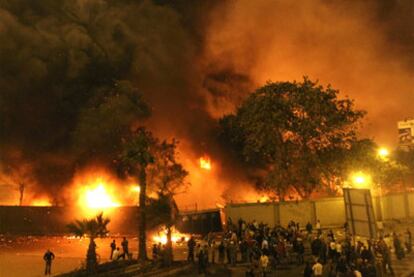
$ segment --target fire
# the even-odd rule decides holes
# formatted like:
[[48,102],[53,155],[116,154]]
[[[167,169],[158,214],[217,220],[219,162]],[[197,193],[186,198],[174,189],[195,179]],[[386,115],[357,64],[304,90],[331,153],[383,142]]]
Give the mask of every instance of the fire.
[[79,190],[79,197],[78,204],[83,207],[89,210],[106,210],[111,208],[120,206],[119,202],[114,197],[113,189],[110,184],[106,183],[102,178],[97,178],[92,184],[81,186]]
[[43,207],[48,206],[52,206],[52,205],[49,199],[36,199],[31,202],[32,207],[33,206],[39,206]]
[[[164,245],[167,243],[167,230],[165,227],[163,230],[152,236],[152,239],[154,243],[160,243]],[[171,241],[174,243],[180,242],[187,241],[189,240],[189,236],[187,234],[183,234],[177,231],[173,228],[172,231],[171,237]]]
[[200,157],[199,161],[200,167],[201,168],[207,170],[211,170],[211,161],[209,157],[205,156],[204,157]]
[[140,186],[138,185],[131,185],[130,191],[131,190],[133,192],[139,193],[140,191]]
[[269,197],[267,196],[262,196],[259,200],[260,203],[264,203],[269,201]]

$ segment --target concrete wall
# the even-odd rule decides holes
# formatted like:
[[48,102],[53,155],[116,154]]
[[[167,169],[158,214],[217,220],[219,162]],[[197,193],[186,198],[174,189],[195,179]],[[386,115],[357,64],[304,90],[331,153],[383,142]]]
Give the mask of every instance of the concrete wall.
[[380,197],[382,204],[382,214],[383,220],[401,219],[406,218],[405,203],[405,196],[402,194],[395,194],[391,195],[387,195],[381,198]]
[[283,226],[286,226],[293,218],[295,222],[299,222],[303,226],[310,222],[315,222],[315,212],[313,202],[309,201],[291,201],[287,202],[279,203],[279,214],[278,223]]
[[[295,201],[279,203],[260,203],[238,204],[228,204],[225,209],[226,217],[231,217],[234,223],[240,218],[249,221],[256,220],[273,226],[278,225],[286,226],[290,220],[298,221],[303,227],[308,221],[314,224],[318,218],[323,226],[342,226],[345,221],[345,205],[342,197],[337,197],[333,198],[327,198],[309,201]],[[374,212],[377,219],[386,221],[396,219],[400,219],[414,218],[414,191],[407,193],[400,193],[392,194],[381,197],[374,197],[373,202]]]
[[226,206],[225,209],[226,219],[231,218],[235,224],[240,218],[241,218],[247,221],[252,221],[254,220],[268,224],[269,226],[273,226],[276,224],[277,214],[277,207],[272,203],[250,203],[248,204],[231,204]]
[[337,197],[339,198],[331,198],[321,199],[314,202],[315,208],[316,218],[320,220],[322,226],[339,226],[344,224],[346,216],[345,215],[345,207],[344,203],[343,198]]
[[408,216],[412,218],[414,218],[414,193],[409,193],[407,194],[408,206]]

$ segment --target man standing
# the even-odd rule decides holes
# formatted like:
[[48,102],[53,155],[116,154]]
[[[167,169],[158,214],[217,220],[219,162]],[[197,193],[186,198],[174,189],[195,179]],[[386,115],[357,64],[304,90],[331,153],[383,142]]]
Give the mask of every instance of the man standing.
[[43,258],[46,264],[45,267],[45,275],[51,275],[51,269],[52,261],[55,257],[54,253],[52,252],[48,249],[44,255]]
[[187,241],[188,251],[188,255],[187,260],[193,262],[194,262],[194,249],[196,245],[196,243],[193,237],[191,236],[188,242]]
[[122,243],[121,241],[121,245],[123,250],[123,255],[122,253],[123,259],[127,258],[129,259],[128,241],[126,238],[127,237],[124,237]]
[[111,251],[110,255],[110,259],[111,261],[113,256],[113,252],[114,252],[116,248],[116,243],[114,239],[110,245]]

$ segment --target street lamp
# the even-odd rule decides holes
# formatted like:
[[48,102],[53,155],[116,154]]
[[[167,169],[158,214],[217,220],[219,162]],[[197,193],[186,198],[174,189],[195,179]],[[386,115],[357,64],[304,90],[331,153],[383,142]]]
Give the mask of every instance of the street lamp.
[[354,188],[358,188],[361,189],[366,188],[370,188],[371,178],[370,176],[361,172],[356,172],[351,176],[351,180]]
[[378,149],[378,154],[379,158],[380,158],[384,160],[386,160],[388,158],[389,154],[389,150],[387,148],[383,147],[382,147]]

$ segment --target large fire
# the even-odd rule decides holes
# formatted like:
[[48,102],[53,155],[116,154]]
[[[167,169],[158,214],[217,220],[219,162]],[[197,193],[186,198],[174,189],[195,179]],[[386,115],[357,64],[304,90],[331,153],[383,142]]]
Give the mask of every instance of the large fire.
[[87,207],[92,208],[104,208],[115,207],[119,206],[119,205],[107,191],[104,184],[103,183],[99,183],[97,187],[93,188],[87,188],[85,192],[84,199],[85,200],[83,200]]
[[111,183],[108,178],[101,177],[97,177],[93,176],[82,182],[77,185],[77,203],[79,207],[83,210],[86,215],[96,214],[96,213],[101,211],[105,212],[111,210],[112,208],[121,206],[120,199],[117,198],[117,192],[116,194],[117,187],[115,184]]
[[[175,228],[172,228],[171,239],[172,242],[174,243],[185,242],[189,240],[189,235],[178,232]],[[166,228],[162,228],[162,230],[152,236],[152,241],[155,243],[160,243],[164,245],[167,243],[167,230]]]
[[200,167],[201,168],[207,170],[211,170],[211,161],[209,157],[205,156],[204,157],[200,157],[199,161]]

